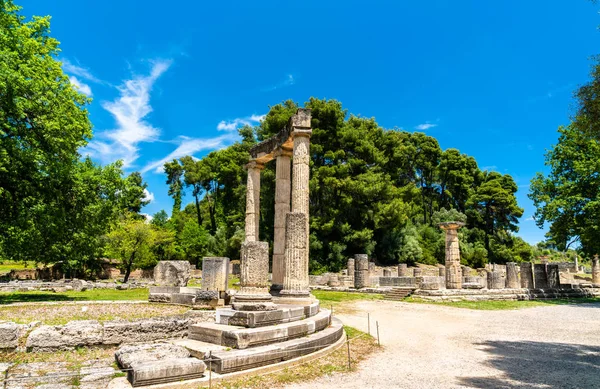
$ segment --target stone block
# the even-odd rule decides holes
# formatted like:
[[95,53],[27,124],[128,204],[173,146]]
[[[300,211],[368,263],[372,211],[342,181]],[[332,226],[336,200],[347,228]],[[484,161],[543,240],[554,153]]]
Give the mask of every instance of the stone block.
[[392,277],[392,273],[391,270],[387,269],[383,269],[383,277]]
[[203,377],[206,366],[204,362],[195,358],[181,358],[177,359],[170,359],[159,361],[136,362],[132,364],[131,369],[128,373],[128,379],[134,387],[162,384],[172,382],[190,380]]
[[348,258],[347,261],[347,275],[353,277],[355,269],[355,259],[353,258]]
[[400,277],[404,277],[408,276],[408,267],[406,263],[402,263],[398,265],[398,276]]
[[193,318],[174,317],[170,318],[164,318],[146,319],[133,322],[125,321],[109,321],[104,324],[104,331],[103,344],[108,345],[117,345],[127,343],[151,341],[163,339],[176,338],[181,338],[187,335],[189,325],[205,319],[201,318],[196,320]]
[[496,270],[497,271],[489,271],[487,272],[488,278],[487,276],[488,284],[488,289],[504,289],[506,283],[504,273],[500,271]]
[[506,287],[511,289],[520,287],[520,284],[518,276],[517,264],[513,262],[508,262],[506,265]]
[[534,285],[535,289],[548,289],[549,287],[548,283],[547,264],[541,263],[543,264],[533,264],[533,271]]
[[217,315],[216,322],[220,324],[233,325],[251,328],[268,326],[305,319],[305,308],[301,306],[285,307],[280,306],[278,309],[270,311],[238,311],[231,309],[221,309],[217,310]]
[[355,271],[360,271],[364,270],[368,271],[369,270],[369,266],[368,255],[366,254],[357,254],[354,256],[355,262]]
[[524,262],[520,264],[521,288],[534,289],[535,287],[533,275],[533,264],[529,262]]
[[120,367],[124,369],[129,369],[135,362],[160,361],[171,359],[190,358],[190,352],[184,347],[175,345],[168,343],[156,343],[154,344],[128,345],[120,347],[115,353],[115,358]]
[[552,289],[556,289],[560,288],[560,281],[559,266],[555,264],[548,264],[547,267],[547,279],[548,287]]
[[10,322],[6,322],[4,323],[0,323],[0,350],[11,351],[18,347],[19,333],[19,327],[16,323]]
[[228,288],[229,262],[229,258],[225,257],[204,257],[202,263],[202,289],[210,291],[226,291]]
[[161,286],[186,286],[190,276],[190,264],[186,261],[159,261],[154,270],[154,282]]
[[221,345],[224,331],[229,331],[235,329],[240,329],[244,327],[224,325],[215,323],[201,323],[199,324],[195,324],[190,326],[188,336],[189,339]]
[[45,351],[68,350],[72,349],[76,347],[90,346],[102,344],[104,333],[103,327],[99,322],[92,320],[86,320],[84,321],[73,321],[63,326],[50,326],[44,325],[33,330],[28,337],[26,344],[28,351]]

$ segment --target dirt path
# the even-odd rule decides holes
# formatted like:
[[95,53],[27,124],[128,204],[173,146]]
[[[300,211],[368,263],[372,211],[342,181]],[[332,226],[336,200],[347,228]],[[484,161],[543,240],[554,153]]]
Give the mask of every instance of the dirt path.
[[379,321],[381,341],[385,349],[363,363],[357,372],[349,374],[336,374],[324,377],[312,382],[287,386],[294,389],[337,388],[519,388],[600,388],[600,304],[548,306],[507,311],[478,311],[429,305],[382,301],[356,302],[357,312],[339,316],[345,324],[367,331],[366,313],[370,312],[372,333],[375,321]]

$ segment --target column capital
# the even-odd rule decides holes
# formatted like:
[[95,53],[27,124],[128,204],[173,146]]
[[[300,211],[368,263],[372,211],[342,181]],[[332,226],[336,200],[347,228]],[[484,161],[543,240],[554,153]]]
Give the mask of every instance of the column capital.
[[255,160],[251,160],[251,161],[247,163],[244,167],[248,170],[249,169],[254,169],[263,170],[265,167],[265,165]]
[[293,139],[297,137],[306,137],[310,138],[312,134],[312,129],[308,128],[300,128],[294,127],[291,133],[292,140]]

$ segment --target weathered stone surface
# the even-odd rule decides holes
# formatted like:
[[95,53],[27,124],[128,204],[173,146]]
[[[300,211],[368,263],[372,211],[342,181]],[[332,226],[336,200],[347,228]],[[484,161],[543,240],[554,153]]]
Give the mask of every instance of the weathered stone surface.
[[286,216],[285,255],[285,272],[283,286],[283,290],[280,291],[281,296],[290,297],[307,298],[310,294],[309,288],[308,267],[308,255],[309,251],[308,244],[308,214],[300,212],[290,212]]
[[488,289],[504,289],[505,287],[505,283],[506,283],[504,275],[501,271],[489,271],[487,272],[488,278],[487,276],[488,284]]
[[212,313],[204,317],[191,317],[187,318],[183,317],[162,318],[148,319],[133,322],[123,321],[109,321],[104,324],[104,331],[103,344],[110,345],[114,345],[137,342],[150,341],[172,338],[181,338],[186,336],[189,325],[195,323],[210,320]]
[[61,385],[60,388],[69,388],[72,377],[66,362],[36,362],[32,363],[23,363],[10,368],[6,376],[7,382],[6,387],[10,389],[21,389],[38,387],[51,384],[56,385]]
[[600,284],[600,260],[597,254],[592,259],[592,283],[595,284]]
[[547,270],[547,264],[544,263],[540,264],[534,264],[533,267],[534,284],[536,289],[546,289],[550,286],[548,285]]
[[285,273],[285,245],[286,215],[290,212],[291,190],[291,151],[280,148],[277,152],[276,163],[275,202],[273,248],[272,274],[273,274],[271,290],[277,293],[283,288],[283,284]]
[[529,262],[524,262],[520,264],[521,286],[523,288],[531,289],[535,288],[534,280],[533,275],[533,264]]
[[354,276],[355,268],[355,259],[353,258],[348,258],[347,261],[347,276],[353,277]]
[[0,350],[13,350],[18,347],[19,331],[19,327],[16,323],[10,322],[0,323]]
[[419,268],[417,267],[413,269],[413,273],[414,277],[420,277],[422,274],[422,270]]
[[87,281],[83,280],[75,279],[71,282],[71,286],[72,286],[74,291],[78,291],[78,292],[87,290],[90,286],[90,285]]
[[520,282],[518,277],[518,273],[517,264],[514,262],[508,262],[506,265],[506,287],[509,288],[519,288],[520,286]]
[[555,289],[560,288],[560,281],[559,266],[555,264],[548,264],[547,267],[547,277],[548,287],[551,289]]
[[423,276],[421,277],[416,277],[417,284],[420,289],[429,290],[435,290],[442,289],[443,284],[445,283],[445,279],[435,276]]
[[186,348],[168,343],[157,343],[153,344],[129,345],[120,347],[115,353],[115,358],[120,367],[126,369],[130,368],[133,363],[145,361],[161,361],[169,359],[173,359],[186,358],[190,356],[189,352]]
[[369,267],[368,254],[356,254],[354,258],[355,260],[354,284],[355,288],[361,288],[368,287],[370,283]]
[[89,346],[102,344],[104,332],[103,326],[97,321],[89,320],[83,321],[72,321],[63,326],[49,326],[45,325],[33,330],[27,339],[26,346],[29,351],[44,351],[67,350],[82,346]]
[[445,279],[446,275],[446,268],[444,266],[440,266],[438,269],[438,273],[440,277],[444,277]]
[[202,284],[201,289],[211,291],[226,291],[228,288],[229,262],[229,258],[225,257],[204,257],[202,263]]
[[260,172],[265,166],[255,161],[252,161],[246,165],[247,173],[248,171],[246,190],[246,207],[245,230],[245,241],[248,242],[259,241],[260,199]]
[[398,265],[398,276],[400,277],[404,277],[408,276],[408,268],[406,263],[402,263]]
[[262,242],[250,241],[242,243],[241,254],[241,269],[240,290],[233,298],[233,308],[237,310],[247,311],[262,310],[272,310],[276,308],[272,301],[272,297],[269,293],[268,278],[269,263],[268,250],[268,242]]
[[186,286],[190,277],[190,264],[186,261],[159,261],[154,270],[154,282],[161,286]]
[[446,278],[446,289],[462,289],[462,271],[460,267],[460,252],[458,234],[458,229],[464,224],[457,222],[449,222],[445,223],[441,223],[440,226],[445,232],[445,256]]
[[392,277],[392,273],[391,270],[387,269],[383,269],[383,276],[386,277]]
[[[313,315],[317,313],[305,312],[305,307],[299,306],[279,306],[277,310],[259,312],[237,311],[225,308],[217,310],[217,314],[216,323],[220,324],[240,326],[251,328],[268,326],[300,320]],[[314,304],[318,307],[318,303]]]
[[404,287],[412,287],[416,288],[417,286],[416,277],[383,277],[379,279],[380,286],[385,287],[385,286]]

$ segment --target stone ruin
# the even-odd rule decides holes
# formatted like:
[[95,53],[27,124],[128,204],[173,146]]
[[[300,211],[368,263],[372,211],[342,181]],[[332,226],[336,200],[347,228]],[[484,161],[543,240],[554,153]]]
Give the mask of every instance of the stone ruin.
[[[247,165],[245,239],[242,244],[239,263],[240,291],[229,291],[227,286],[230,264],[229,258],[204,258],[202,264],[202,286],[198,288],[186,287],[184,282],[186,270],[181,267],[174,270],[173,263],[161,264],[155,278],[163,281],[163,285],[151,288],[149,300],[190,306],[195,309],[210,307],[216,308],[214,321],[190,324],[186,338],[166,347],[151,345],[123,348],[115,355],[120,366],[129,368],[128,378],[134,386],[201,378],[207,366],[216,373],[223,374],[281,362],[320,350],[341,341],[343,333],[342,322],[332,317],[330,311],[320,308],[319,303],[310,292],[308,268],[309,258],[309,175],[311,123],[310,109],[299,109],[284,128],[275,136],[256,145],[250,151],[251,159]],[[276,162],[275,208],[272,284],[269,288],[269,244],[259,240],[260,181],[261,171],[274,158]],[[365,256],[357,260],[363,268],[365,280],[369,283],[369,264]]]

